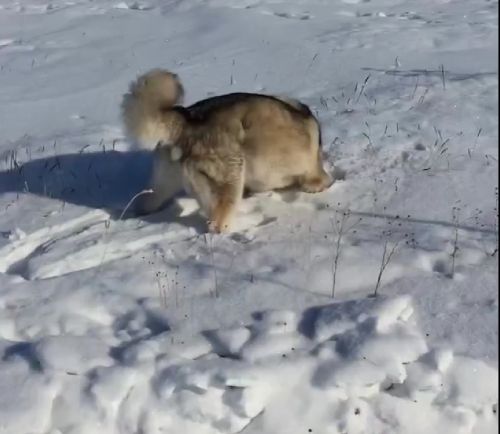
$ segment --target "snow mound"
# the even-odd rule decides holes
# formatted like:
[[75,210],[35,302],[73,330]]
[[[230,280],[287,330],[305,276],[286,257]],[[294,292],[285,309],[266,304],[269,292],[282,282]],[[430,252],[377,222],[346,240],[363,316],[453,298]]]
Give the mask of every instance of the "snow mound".
[[[254,420],[249,432],[259,426],[268,433],[314,432],[327,433],[406,432],[425,433],[428,426],[452,426],[455,432],[472,432],[475,426],[496,423],[495,409],[498,401],[497,385],[498,372],[481,361],[454,355],[446,348],[429,348],[411,314],[412,304],[408,296],[371,298],[323,306],[300,312],[274,310],[260,312],[253,323],[238,328],[215,330],[189,336],[167,331],[158,335],[136,339],[121,347],[107,345],[101,339],[66,335],[47,337],[32,343],[4,343],[1,367],[2,388],[8,388],[9,401],[1,405],[3,433],[16,434],[25,431],[22,414],[29,414],[32,433],[67,432],[78,425],[78,433],[113,432],[164,432],[239,433]],[[302,416],[298,419],[292,417],[297,411]],[[422,415],[418,420],[409,413]]]

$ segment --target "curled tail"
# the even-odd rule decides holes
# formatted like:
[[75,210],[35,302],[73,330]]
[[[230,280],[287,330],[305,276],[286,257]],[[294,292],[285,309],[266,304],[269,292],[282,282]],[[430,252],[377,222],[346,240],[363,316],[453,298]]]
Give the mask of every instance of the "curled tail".
[[139,77],[130,84],[129,92],[124,95],[121,107],[123,120],[127,136],[135,142],[140,148],[153,149],[160,141],[167,142],[172,139],[172,126],[166,114],[169,109],[182,101],[184,92],[181,82],[176,75],[166,70],[154,69]]

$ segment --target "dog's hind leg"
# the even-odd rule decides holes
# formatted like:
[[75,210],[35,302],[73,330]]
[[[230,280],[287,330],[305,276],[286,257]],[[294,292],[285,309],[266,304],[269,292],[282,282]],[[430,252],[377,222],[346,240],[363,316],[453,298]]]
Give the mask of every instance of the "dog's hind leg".
[[238,204],[242,197],[243,191],[243,177],[218,187],[214,207],[211,214],[209,224],[209,232],[220,233],[230,232],[233,226],[231,226]]
[[149,186],[152,190],[152,193],[141,196],[135,211],[141,214],[148,214],[156,211],[169,199],[182,190],[182,176],[180,163],[171,161],[169,149],[158,145],[155,150],[153,156],[153,168]]
[[205,217],[209,218],[211,214],[212,206],[215,196],[213,191],[214,189],[213,182],[207,175],[192,164],[187,163],[184,168],[183,176],[186,190],[195,197],[201,210]]
[[238,205],[243,195],[244,181],[244,163],[242,158],[236,161],[228,162],[228,172],[219,180],[215,180],[199,169],[187,168],[187,174],[190,185],[201,206],[208,218],[208,228],[210,232],[217,233],[230,232],[232,220]]

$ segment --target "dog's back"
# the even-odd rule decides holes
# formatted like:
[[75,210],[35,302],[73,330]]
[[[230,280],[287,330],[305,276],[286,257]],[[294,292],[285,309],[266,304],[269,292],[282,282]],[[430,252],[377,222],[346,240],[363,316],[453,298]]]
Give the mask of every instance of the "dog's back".
[[294,99],[277,97],[277,96],[248,93],[233,93],[204,99],[188,107],[176,107],[191,125],[232,128],[235,133],[240,129],[240,137],[249,137],[274,132],[286,141],[286,130],[294,130],[295,134],[310,136],[312,133],[321,148],[321,136],[320,125],[308,106]]
[[314,116],[308,106],[297,100],[285,98],[281,98],[276,96],[251,93],[246,93],[240,92],[211,97],[197,102],[186,108],[188,114],[192,120],[198,120],[202,121],[206,119],[214,113],[227,110],[232,110],[237,106],[243,104],[247,104],[251,102],[263,101],[270,102],[280,105],[282,109],[286,110],[293,114],[306,118]]

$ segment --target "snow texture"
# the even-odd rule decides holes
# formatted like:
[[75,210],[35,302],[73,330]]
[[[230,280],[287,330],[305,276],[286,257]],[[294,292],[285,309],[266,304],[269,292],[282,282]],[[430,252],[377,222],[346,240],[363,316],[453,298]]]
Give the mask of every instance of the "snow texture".
[[[492,434],[498,432],[498,2],[494,0],[237,0],[2,0],[0,12],[0,434],[216,434],[451,433]],[[268,192],[245,198],[237,217],[237,232],[230,235],[208,235],[193,198],[180,194],[159,213],[139,218],[124,210],[133,197],[145,188],[152,161],[149,153],[130,150],[119,119],[120,98],[133,78],[155,66],[174,70],[184,83],[187,103],[222,93],[243,91],[292,96],[309,105],[322,123],[325,166],[337,181],[324,193]]]

